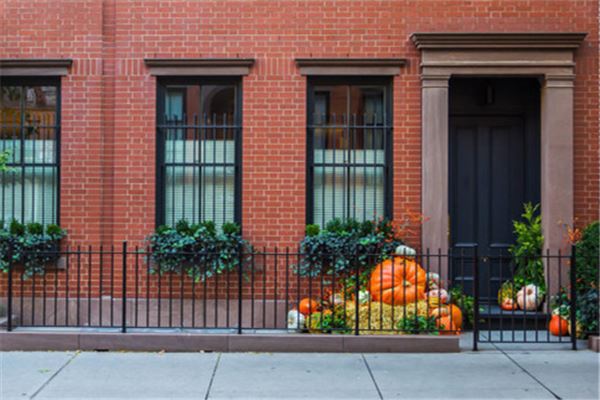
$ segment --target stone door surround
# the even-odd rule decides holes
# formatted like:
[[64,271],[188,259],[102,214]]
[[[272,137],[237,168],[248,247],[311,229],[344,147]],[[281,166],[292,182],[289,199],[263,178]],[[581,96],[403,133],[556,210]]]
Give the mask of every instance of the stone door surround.
[[430,218],[422,227],[422,247],[446,252],[449,246],[448,223],[448,154],[449,80],[452,76],[525,77],[537,77],[541,83],[541,189],[542,221],[546,247],[554,252],[564,246],[563,230],[558,223],[573,223],[573,113],[574,53],[585,37],[585,33],[428,33],[413,33],[410,38],[421,52],[422,86],[422,213]]

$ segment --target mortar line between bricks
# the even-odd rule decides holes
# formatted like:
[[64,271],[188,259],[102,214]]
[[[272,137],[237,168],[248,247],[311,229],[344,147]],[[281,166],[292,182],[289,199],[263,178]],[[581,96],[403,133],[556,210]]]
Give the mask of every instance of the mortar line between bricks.
[[67,360],[55,373],[51,375],[49,379],[40,386],[30,397],[30,399],[34,399],[58,374],[62,372],[62,370],[74,360],[79,354],[78,350],[77,352],[74,353],[72,357]]
[[370,367],[368,363],[364,354],[360,354],[363,360],[369,374],[377,392],[380,400],[384,399],[381,391],[377,383]]
[[205,400],[209,399],[211,389],[212,389],[213,382],[218,368],[222,354],[223,353],[219,353],[213,369],[211,377],[207,389],[206,394],[204,398]]
[[555,399],[562,400],[562,398],[547,386],[539,379],[527,370],[522,366],[507,353],[502,349],[497,346],[496,344],[492,343],[494,347],[510,360],[513,363],[526,374],[529,376],[536,382],[552,395]]

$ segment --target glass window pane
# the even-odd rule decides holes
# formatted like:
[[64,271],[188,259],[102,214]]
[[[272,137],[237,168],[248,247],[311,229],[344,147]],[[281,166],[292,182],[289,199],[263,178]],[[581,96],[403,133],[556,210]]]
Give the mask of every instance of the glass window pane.
[[372,220],[385,215],[385,181],[387,164],[385,146],[390,127],[385,126],[385,86],[352,85],[316,85],[312,94],[313,106],[309,132],[312,136],[313,152],[313,193],[312,198],[313,222],[323,225],[333,218],[354,218],[360,220]]
[[[228,221],[235,221],[235,194],[236,133],[239,128],[236,124],[235,85],[191,85],[167,86],[165,93],[165,111],[167,115],[167,126],[163,129],[164,147],[165,179],[163,183],[164,193],[164,223],[173,224],[183,218],[195,222],[206,220],[214,221],[218,227]],[[186,126],[182,127],[184,117]]]
[[58,85],[20,85],[2,85],[1,90],[1,108],[0,112],[2,128],[0,135],[0,151],[8,150],[11,154],[9,165],[11,170],[0,175],[0,220],[8,221],[14,219],[25,223],[38,222],[45,224],[56,223],[58,219],[58,161],[57,157]]

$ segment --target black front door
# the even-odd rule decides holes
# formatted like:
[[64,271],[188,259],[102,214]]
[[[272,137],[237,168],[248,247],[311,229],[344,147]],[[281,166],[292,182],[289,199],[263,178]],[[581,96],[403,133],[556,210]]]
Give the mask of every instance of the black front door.
[[[525,97],[534,102],[536,85],[527,80],[497,80],[472,79],[451,83],[450,148],[449,182],[450,186],[450,235],[453,254],[471,254],[475,245],[479,250],[479,292],[481,298],[495,298],[500,285],[510,274],[508,263],[499,261],[495,256],[507,254],[508,248],[514,241],[512,221],[519,218],[525,202],[539,202],[539,130],[534,106],[518,97]],[[468,293],[473,292],[473,263],[462,259],[452,264],[452,277],[454,282],[463,285]],[[457,95],[451,94],[456,90],[461,92]]]

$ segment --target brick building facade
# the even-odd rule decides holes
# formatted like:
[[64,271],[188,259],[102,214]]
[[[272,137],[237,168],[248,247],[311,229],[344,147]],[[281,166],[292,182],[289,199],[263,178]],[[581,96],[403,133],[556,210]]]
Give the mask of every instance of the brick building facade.
[[[550,33],[586,32],[574,51],[572,204],[577,225],[598,219],[599,199],[598,3],[593,0],[397,1],[99,1],[2,1],[0,59],[18,61],[10,74],[31,74],[18,60],[73,60],[60,78],[60,223],[69,233],[69,242],[91,244],[142,241],[154,228],[157,221],[157,128],[157,78],[147,60],[254,60],[246,74],[240,74],[241,102],[241,220],[244,236],[255,245],[279,246],[296,245],[302,237],[307,219],[307,85],[312,76],[302,73],[301,59],[338,60],[403,60],[397,71],[387,75],[391,87],[392,161],[390,209],[395,220],[409,213],[424,212],[423,206],[422,51],[416,46],[413,34],[422,32],[479,33],[543,32]],[[415,246],[422,244],[419,230],[406,239]],[[10,65],[4,62],[5,74]]]

